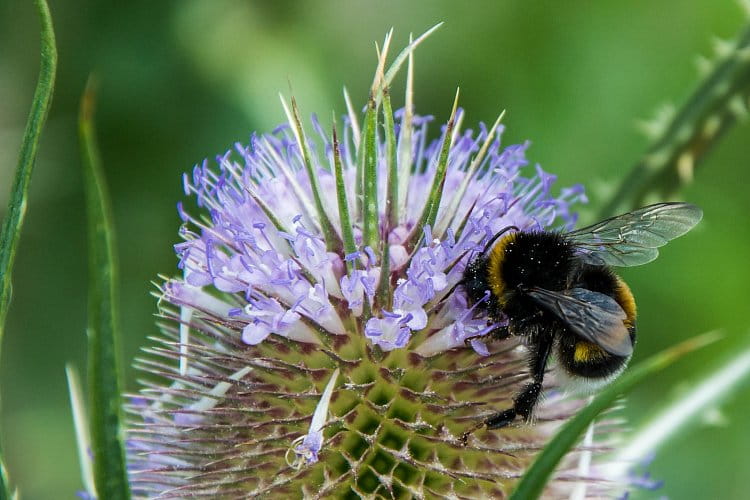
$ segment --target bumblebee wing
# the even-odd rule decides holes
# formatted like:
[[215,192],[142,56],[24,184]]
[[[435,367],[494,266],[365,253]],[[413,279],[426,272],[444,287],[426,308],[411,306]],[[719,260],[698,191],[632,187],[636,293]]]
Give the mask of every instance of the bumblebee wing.
[[597,265],[605,264],[615,266],[635,266],[650,262],[658,256],[657,248],[684,234],[694,227],[702,219],[702,210],[697,206],[686,203],[661,203],[647,206],[634,211],[606,219],[590,226],[567,233],[566,238],[582,251],[581,257],[585,262]]
[[572,288],[566,294],[535,287],[525,290],[525,293],[540,305],[555,315],[572,331],[586,340],[595,343],[611,354],[621,356],[629,356],[633,351],[633,346],[628,329],[624,323],[626,314],[617,302],[612,298],[604,294],[581,288]]

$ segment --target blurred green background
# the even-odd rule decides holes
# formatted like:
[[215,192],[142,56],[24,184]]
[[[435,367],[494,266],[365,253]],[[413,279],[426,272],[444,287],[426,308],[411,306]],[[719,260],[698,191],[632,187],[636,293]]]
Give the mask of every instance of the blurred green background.
[[[198,161],[222,152],[254,130],[269,131],[284,118],[276,95],[291,83],[304,115],[344,112],[341,87],[346,84],[356,105],[364,104],[375,63],[374,44],[393,25],[396,49],[440,20],[447,23],[416,52],[416,111],[446,119],[456,87],[460,85],[467,126],[490,121],[506,108],[506,144],[531,139],[530,159],[559,175],[560,184],[585,183],[594,209],[648,146],[637,130],[637,120],[652,117],[662,103],[681,103],[697,85],[696,55],[711,56],[713,36],[733,38],[746,20],[735,0],[679,0],[612,2],[506,1],[502,2],[394,1],[245,2],[225,0],[144,1],[50,0],[59,45],[59,70],[52,110],[43,136],[14,277],[14,292],[0,370],[3,436],[10,473],[25,499],[71,498],[81,485],[64,373],[65,362],[85,367],[86,245],[76,122],[78,99],[92,70],[99,76],[98,129],[102,156],[113,200],[121,269],[122,358],[130,391],[137,376],[128,366],[147,336],[156,333],[151,281],[159,273],[175,273],[178,219],[174,205],[182,198],[180,174]],[[626,411],[633,427],[747,342],[750,227],[749,160],[750,126],[734,127],[702,166],[683,197],[704,207],[705,219],[696,231],[667,247],[657,263],[623,272],[638,298],[640,338],[636,356],[639,360],[684,338],[713,329],[723,328],[729,339],[678,364],[632,394]],[[678,498],[747,498],[747,478],[750,471],[750,435],[746,423],[750,405],[750,390],[745,386],[706,420],[666,444],[651,467],[651,474],[666,481],[662,490],[644,495]],[[38,70],[38,22],[32,1],[0,0],[0,211],[4,209]]]

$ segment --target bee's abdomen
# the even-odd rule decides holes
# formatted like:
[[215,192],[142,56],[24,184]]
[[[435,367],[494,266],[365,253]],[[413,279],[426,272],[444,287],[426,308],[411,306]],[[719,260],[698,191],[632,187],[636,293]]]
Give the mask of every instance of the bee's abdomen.
[[[558,357],[561,364],[568,373],[585,378],[601,379],[608,378],[617,374],[624,368],[629,358],[610,354],[594,343],[585,341],[570,331],[560,337],[558,348]],[[617,302],[626,314],[625,324],[630,334],[631,342],[635,343],[636,331],[636,308],[634,299],[627,284],[607,266],[600,266],[582,265],[578,270],[573,285],[610,296]]]
[[623,369],[629,358],[610,354],[596,344],[582,340],[574,335],[564,335],[559,338],[558,353],[558,361],[567,372],[575,376],[598,379],[610,377],[618,373]]
[[625,324],[631,332],[632,337],[635,332],[635,328],[637,311],[634,297],[627,284],[609,268],[605,266],[600,266],[582,265],[579,270],[573,285],[610,296],[617,302],[626,314]]

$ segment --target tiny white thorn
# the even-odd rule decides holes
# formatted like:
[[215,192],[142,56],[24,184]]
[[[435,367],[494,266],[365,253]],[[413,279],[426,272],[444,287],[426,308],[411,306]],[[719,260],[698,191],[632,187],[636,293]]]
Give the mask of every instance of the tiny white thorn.
[[745,62],[750,61],[750,47],[746,47],[741,49],[736,52],[736,56],[739,61]]
[[345,102],[347,109],[347,113],[349,117],[352,130],[352,139],[356,150],[360,149],[359,148],[360,137],[361,131],[358,119],[350,98],[349,94],[346,87],[344,87],[343,90]]
[[695,59],[695,64],[700,77],[701,76],[704,77],[711,73],[714,67],[714,63],[708,58],[702,55],[698,55]]
[[685,152],[678,158],[677,163],[677,173],[681,183],[686,184],[692,182],[694,175],[694,158],[693,154],[689,152]]
[[736,44],[733,40],[728,40],[717,37],[713,37],[712,43],[714,51],[718,57],[723,59],[727,57],[735,50]]
[[667,128],[669,124],[675,116],[676,112],[674,105],[668,103],[660,106],[656,111],[652,119],[637,122],[638,129],[649,139],[654,140],[661,136]]
[[750,0],[738,0],[738,3],[744,14],[746,18],[750,19]]
[[701,421],[704,425],[716,427],[725,427],[730,424],[730,420],[724,412],[719,408],[714,406],[706,410],[701,417]]
[[743,96],[741,95],[734,95],[730,100],[728,106],[731,112],[737,119],[742,120],[746,119],[748,115],[748,107]]
[[721,118],[717,115],[712,115],[706,119],[705,123],[703,127],[702,133],[705,137],[709,138],[713,137],[717,133],[721,126]]

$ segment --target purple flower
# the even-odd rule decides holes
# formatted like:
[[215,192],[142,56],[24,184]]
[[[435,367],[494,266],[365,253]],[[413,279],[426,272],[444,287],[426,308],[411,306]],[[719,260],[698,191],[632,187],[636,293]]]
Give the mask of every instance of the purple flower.
[[[512,225],[524,230],[571,227],[576,217],[571,205],[586,200],[581,186],[556,191],[554,176],[526,161],[527,144],[502,146],[502,125],[459,131],[464,112],[458,109],[435,139],[429,127],[432,118],[413,115],[410,109],[396,111],[393,129],[369,129],[375,114],[390,111],[390,104],[376,83],[364,119],[350,112],[334,137],[314,118],[315,137],[305,136],[293,105],[288,122],[269,134],[253,134],[247,142],[196,166],[183,179],[185,191],[194,201],[193,209],[179,204],[182,241],[175,246],[182,276],[166,280],[160,287],[160,311],[164,321],[160,346],[149,348],[139,367],[159,377],[144,384],[138,402],[130,406],[129,457],[134,490],[142,495],[223,497],[360,494],[489,496],[503,494],[555,428],[581,404],[551,396],[539,407],[537,426],[476,434],[475,444],[463,448],[458,437],[484,415],[508,401],[525,380],[523,347],[515,340],[493,342],[491,332],[505,323],[491,323],[477,305],[469,306],[460,282],[468,261],[500,230]],[[550,486],[550,493],[570,492],[575,474]]]

